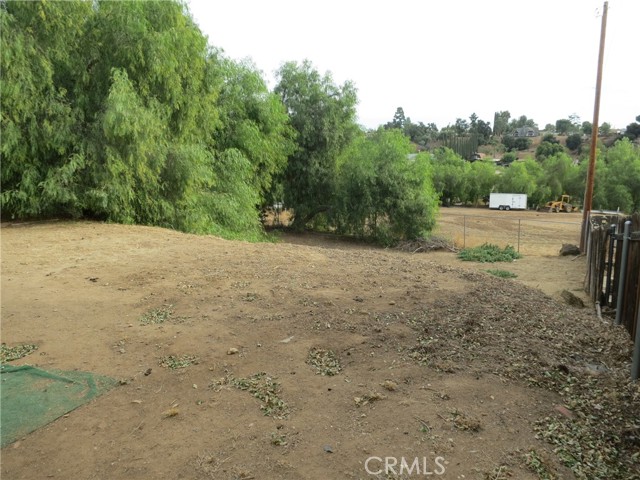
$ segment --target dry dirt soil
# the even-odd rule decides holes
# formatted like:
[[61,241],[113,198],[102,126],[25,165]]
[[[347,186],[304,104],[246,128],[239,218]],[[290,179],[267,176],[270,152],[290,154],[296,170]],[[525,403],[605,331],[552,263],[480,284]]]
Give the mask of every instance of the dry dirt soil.
[[[284,234],[278,243],[251,244],[146,227],[80,222],[57,222],[2,226],[2,342],[8,345],[37,344],[38,350],[14,362],[53,369],[89,371],[121,380],[113,390],[2,450],[1,479],[359,479],[444,478],[449,479],[640,478],[637,453],[640,448],[640,388],[628,380],[631,344],[627,334],[598,319],[591,308],[580,309],[560,303],[556,294],[565,288],[579,295],[585,266],[582,258],[531,255],[508,265],[463,264],[452,252],[420,253],[378,249],[321,236]],[[490,267],[513,271],[518,279],[499,279],[485,272]],[[401,456],[416,468],[401,470]]]
[[582,216],[582,212],[562,213],[551,213],[533,210],[521,211],[504,211],[490,210],[485,207],[473,208],[454,207],[450,208],[441,208],[436,234],[441,234],[452,240],[458,247],[474,247],[487,242],[501,246],[511,245],[524,255],[545,256],[556,256],[562,244],[579,245]]

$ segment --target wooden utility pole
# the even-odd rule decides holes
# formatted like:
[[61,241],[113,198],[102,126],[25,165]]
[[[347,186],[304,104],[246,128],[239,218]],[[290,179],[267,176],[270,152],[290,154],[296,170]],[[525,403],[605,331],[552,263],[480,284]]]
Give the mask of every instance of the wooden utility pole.
[[586,252],[586,246],[589,214],[592,208],[592,202],[594,186],[597,141],[599,128],[599,113],[601,89],[603,64],[608,4],[605,0],[603,10],[597,74],[595,100],[592,129],[589,166],[587,176],[585,193],[583,205],[583,214],[580,247],[582,252]]

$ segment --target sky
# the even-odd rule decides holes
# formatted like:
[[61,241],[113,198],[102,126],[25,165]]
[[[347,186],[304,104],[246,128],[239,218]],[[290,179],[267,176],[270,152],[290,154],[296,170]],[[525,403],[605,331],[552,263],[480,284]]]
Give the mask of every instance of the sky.
[[[575,114],[583,121],[593,122],[599,47],[604,1],[597,0],[384,0],[226,0],[186,0],[190,12],[211,45],[223,49],[227,56],[236,60],[251,59],[272,89],[276,82],[275,72],[284,62],[309,60],[320,73],[330,72],[335,83],[354,82],[358,92],[358,122],[366,128],[375,128],[392,120],[398,106],[412,122],[435,123],[440,129],[474,113],[492,125],[495,111],[509,110],[512,119],[525,115],[541,127]],[[640,0],[609,0],[608,9],[599,123],[607,122],[615,128],[624,128],[640,114]]]

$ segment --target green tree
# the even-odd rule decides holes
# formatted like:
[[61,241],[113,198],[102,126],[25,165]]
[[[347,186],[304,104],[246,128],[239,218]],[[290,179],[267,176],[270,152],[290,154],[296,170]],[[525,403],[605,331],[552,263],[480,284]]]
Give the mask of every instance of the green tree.
[[422,122],[415,124],[409,118],[405,120],[404,128],[404,132],[411,140],[413,142],[421,146],[425,147],[437,137],[438,130],[436,125],[433,123],[426,125]]
[[582,123],[580,131],[585,135],[591,135],[592,131],[593,131],[593,127],[592,123],[588,121],[587,121],[582,122]]
[[556,121],[555,130],[558,135],[565,135],[574,131],[574,126],[570,119],[560,119]]
[[635,122],[628,125],[627,126],[625,130],[624,136],[629,139],[632,140],[636,140],[634,139],[640,138],[640,123]]
[[3,2],[0,6],[0,94],[2,105],[0,118],[2,167],[1,172],[2,208],[4,216],[15,217],[50,215],[55,213],[77,215],[81,212],[77,195],[78,172],[85,163],[77,148],[79,141],[77,124],[79,116],[78,109],[74,108],[71,97],[73,86],[69,79],[77,66],[72,56],[80,44],[85,22],[84,17],[91,12],[89,5],[83,2]]
[[[209,49],[207,41],[179,1],[111,2],[1,2],[0,13],[2,41],[0,74],[2,94],[1,123],[3,138],[0,148],[3,158],[1,203],[5,216],[86,215],[112,221],[154,224],[196,232],[211,232],[255,238],[260,237],[256,193],[268,188],[268,177],[282,168],[287,153],[286,114],[277,97],[268,93],[256,74],[241,66],[234,70]],[[222,116],[229,129],[222,128]],[[233,109],[239,114],[231,119]],[[219,95],[225,85],[224,98]]]
[[382,129],[358,138],[341,156],[336,174],[336,194],[331,216],[339,232],[372,239],[381,244],[390,245],[402,239],[413,239],[423,236],[434,227],[437,210],[437,200],[431,184],[428,155],[424,154],[409,159],[412,147],[407,137],[397,130]]
[[513,163],[501,176],[498,185],[499,191],[513,193],[523,193],[528,195],[528,201],[529,205],[539,205],[545,202],[549,195],[549,190],[546,186],[541,187],[541,181],[544,177],[544,172],[541,165],[533,159],[529,158],[522,161]]
[[502,111],[498,112],[495,112],[494,117],[494,121],[493,134],[496,136],[501,136],[508,131],[510,115],[509,111]]
[[559,152],[543,160],[542,165],[543,174],[539,182],[539,187],[543,187],[548,192],[549,198],[557,198],[561,195],[566,193],[571,195],[577,193],[574,191],[579,175],[579,171],[577,167],[573,165],[573,160],[565,152]]
[[436,150],[431,157],[431,162],[434,188],[444,206],[450,206],[453,201],[466,199],[468,187],[467,182],[470,163],[466,161],[452,150],[448,148],[444,147]]
[[204,231],[229,238],[256,240],[262,237],[261,225],[255,207],[260,199],[257,190],[253,187],[254,175],[254,166],[243,153],[235,149],[227,149],[216,157],[215,179],[214,188],[207,192],[204,205],[207,206],[213,225]]
[[582,135],[579,133],[575,133],[568,136],[565,143],[566,143],[567,148],[572,151],[576,151],[581,147],[582,143]]
[[217,71],[221,78],[221,89],[217,104],[220,112],[220,126],[215,135],[217,150],[236,149],[244,155],[252,166],[251,183],[258,194],[263,206],[284,200],[273,192],[274,182],[285,169],[288,157],[295,151],[295,137],[296,133],[290,125],[287,112],[279,96],[269,91],[265,82],[260,73],[252,63],[246,60],[238,63],[226,58],[219,52],[215,52],[213,59],[218,65]]
[[470,116],[469,129],[469,134],[477,136],[479,146],[480,145],[484,145],[488,143],[492,134],[492,130],[489,122],[486,122],[478,118],[478,116],[474,113]]
[[537,123],[533,119],[529,119],[526,115],[522,115],[517,119],[512,119],[509,125],[511,131],[515,130],[516,128],[527,127],[537,128]]
[[475,112],[471,114],[469,118],[469,124],[470,128],[473,128],[477,126],[478,118],[477,114]]
[[478,120],[476,130],[477,131],[473,132],[478,134],[478,142],[482,145],[488,144],[491,138],[492,133],[492,129],[490,123],[482,120]]
[[608,136],[610,134],[611,130],[611,126],[609,123],[605,122],[603,123],[602,123],[599,129],[599,131],[600,135],[604,136]]
[[397,129],[404,130],[406,124],[406,120],[404,111],[402,107],[398,107],[395,113],[392,121],[385,124],[385,128],[389,129],[393,128]]
[[461,118],[457,118],[454,127],[454,129],[457,135],[463,135],[468,132],[469,128],[469,124],[466,120]]
[[516,150],[520,151],[527,150],[531,145],[531,139],[523,137],[515,137],[511,135],[506,135],[502,137],[502,142],[504,146],[506,151],[512,151]]
[[[592,202],[593,208],[600,209],[607,209],[606,202],[606,191],[604,191],[602,187],[603,181],[606,176],[607,165],[604,159],[605,154],[604,149],[597,148],[596,151],[595,174],[596,182],[595,180]],[[583,201],[586,188],[586,180],[589,167],[589,161],[582,161],[578,166],[579,176],[581,183],[581,187],[578,196],[576,197]]]
[[217,126],[217,111],[211,108],[217,97],[220,85],[208,83],[208,48],[206,38],[184,12],[181,4],[175,1],[101,2],[95,15],[88,25],[84,61],[90,72],[83,79],[83,90],[88,97],[82,101],[86,104],[86,114],[90,119],[96,115],[111,86],[113,68],[123,69],[145,103],[157,102],[161,106],[170,134],[180,141],[197,141],[211,145],[214,128],[209,128],[206,137],[202,137],[204,127]]
[[515,161],[518,159],[517,154],[514,152],[506,152],[502,157],[500,161],[503,166],[509,166]]
[[[83,90],[79,98],[88,127],[85,148],[89,173],[86,186],[87,210],[114,221],[158,224],[185,230],[204,232],[214,227],[212,220],[217,215],[210,200],[216,189],[224,189],[217,178],[227,172],[222,171],[218,153],[215,149],[215,134],[220,125],[217,103],[221,81],[215,72],[220,68],[209,53],[206,39],[177,2],[149,1],[145,2],[101,2],[88,24],[82,62],[90,66],[79,87]],[[242,217],[258,217],[254,206],[236,214]]]
[[621,211],[629,213],[640,211],[640,147],[633,144],[627,137],[617,142],[605,152],[605,168],[596,172],[600,181],[596,183],[596,194],[594,194],[605,208],[614,210],[619,208]]
[[86,190],[87,206],[95,214],[106,217],[112,221],[124,223],[163,224],[170,214],[169,205],[161,200],[161,185],[159,181],[164,166],[167,144],[165,126],[157,104],[147,107],[136,91],[126,72],[118,69],[113,71],[112,84],[101,115],[98,119],[100,148],[91,148],[89,156],[92,160],[87,167],[93,184]]
[[492,161],[478,161],[471,163],[467,170],[466,191],[466,201],[476,204],[481,199],[490,194],[498,180],[498,176],[496,172],[496,167]]
[[351,82],[347,82],[341,86],[335,85],[329,72],[321,76],[308,60],[302,63],[290,62],[284,64],[277,73],[278,81],[275,91],[281,98],[288,110],[292,125],[297,133],[297,150],[289,157],[283,180],[285,203],[294,210],[294,228],[302,228],[318,214],[327,211],[332,204],[336,163],[337,158],[353,139],[358,130],[355,122],[357,97],[355,88]]
[[574,113],[570,115],[569,114],[569,119],[572,125],[572,131],[575,132],[580,131],[582,124],[580,117],[576,114]]
[[548,141],[546,140],[541,142],[536,149],[535,157],[538,161],[542,161],[546,158],[564,152],[564,148],[558,141],[554,139],[556,141]]

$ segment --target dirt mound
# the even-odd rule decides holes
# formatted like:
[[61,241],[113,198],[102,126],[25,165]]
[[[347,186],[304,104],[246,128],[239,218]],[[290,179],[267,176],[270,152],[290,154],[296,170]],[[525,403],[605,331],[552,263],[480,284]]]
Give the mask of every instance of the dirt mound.
[[69,370],[75,368],[121,379],[121,386],[2,450],[2,474],[8,478],[180,478],[191,479],[408,478],[429,471],[443,478],[632,478],[640,476],[637,459],[640,389],[628,381],[630,342],[624,332],[598,321],[592,312],[563,305],[546,294],[561,290],[552,278],[574,292],[582,281],[576,261],[556,257],[523,259],[507,266],[519,275],[517,280],[501,280],[481,271],[485,266],[464,265],[451,253],[410,253],[300,236],[283,238],[299,243],[252,244],[184,234],[156,228],[96,224],[82,222],[2,228],[2,343],[37,345],[38,349],[14,363]]

